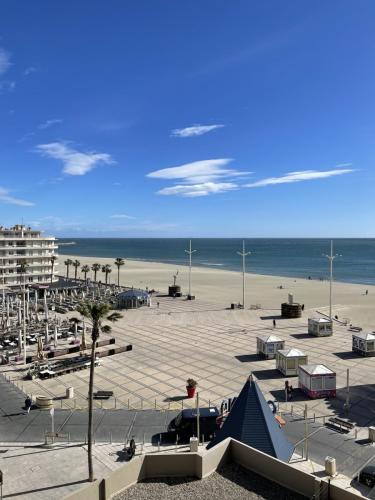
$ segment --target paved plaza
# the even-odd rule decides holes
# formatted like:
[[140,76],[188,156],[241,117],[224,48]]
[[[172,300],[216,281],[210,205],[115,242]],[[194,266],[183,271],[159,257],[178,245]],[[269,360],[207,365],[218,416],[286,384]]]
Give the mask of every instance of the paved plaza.
[[[305,310],[302,319],[280,319],[278,310],[227,310],[219,304],[159,297],[160,305],[138,310],[124,311],[122,322],[114,324],[112,334],[116,339],[116,345],[132,344],[134,350],[101,359],[101,366],[95,370],[95,390],[112,390],[115,396],[106,402],[95,401],[98,408],[159,409],[176,410],[194,404],[194,400],[186,399],[186,379],[190,377],[197,379],[201,405],[212,404],[220,406],[221,400],[238,395],[250,371],[257,378],[266,398],[280,401],[280,409],[290,410],[292,404],[295,412],[302,412],[306,403],[309,413],[319,415],[343,414],[343,406],[345,402],[347,368],[350,368],[350,418],[359,426],[367,426],[375,422],[375,358],[364,358],[351,351],[352,335],[345,326],[335,324],[333,337],[313,337],[307,334],[307,320],[316,310]],[[297,390],[289,404],[284,403],[284,378],[275,368],[275,360],[263,360],[256,353],[256,336],[272,332],[285,340],[286,346],[299,348],[307,354],[309,363],[323,363],[337,372],[337,399],[326,400],[322,399],[311,400]],[[15,367],[5,367],[6,375],[15,380],[25,393],[51,395],[57,408],[87,408],[88,369],[48,380],[21,381],[22,373]],[[66,388],[74,386],[75,398],[71,400],[65,399]],[[294,387],[298,386],[298,378],[288,377]],[[276,317],[276,330],[271,324]],[[335,304],[335,311],[340,310],[340,305]]]

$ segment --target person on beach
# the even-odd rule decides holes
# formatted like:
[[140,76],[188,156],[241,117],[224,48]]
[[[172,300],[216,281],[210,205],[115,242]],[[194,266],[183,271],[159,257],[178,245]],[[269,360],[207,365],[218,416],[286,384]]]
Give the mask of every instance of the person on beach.
[[273,319],[273,328],[276,328],[276,321],[277,320]]
[[365,294],[366,295],[368,295],[368,289],[366,289]]
[[27,396],[27,398],[25,400],[25,407],[28,415],[30,412],[30,410],[32,405],[32,401],[30,397],[31,396]]
[[158,301],[157,303],[157,308],[161,307],[160,306],[160,303]]
[[303,303],[301,307],[302,311],[304,311],[305,306]]

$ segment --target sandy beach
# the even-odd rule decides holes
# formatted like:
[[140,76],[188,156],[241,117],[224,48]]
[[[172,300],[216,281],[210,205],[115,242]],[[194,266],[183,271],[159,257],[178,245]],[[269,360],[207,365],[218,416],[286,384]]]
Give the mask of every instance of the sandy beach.
[[[259,303],[262,309],[271,309],[279,310],[281,303],[287,300],[289,293],[293,293],[295,301],[305,305],[306,309],[317,310],[327,313],[329,301],[329,281],[324,281],[261,275],[246,273],[246,308]],[[348,318],[351,323],[371,331],[375,329],[374,313],[375,307],[375,286],[334,282],[333,287],[333,314],[338,315],[339,319]],[[229,307],[232,302],[237,303],[242,301],[242,273],[238,272],[228,271],[220,269],[193,267],[192,272],[192,292],[197,298],[217,304],[223,307]],[[183,293],[188,294],[188,267],[161,263],[127,260],[120,270],[120,285],[154,289],[166,294],[169,285],[173,284],[173,275],[178,271],[177,282],[182,288]],[[79,260],[81,264],[80,269],[85,263],[91,267],[96,261],[102,265],[109,264],[113,267],[109,279],[109,283],[117,283],[117,269],[114,265],[114,259],[108,258],[85,257],[70,255],[59,255],[59,274],[65,276],[66,272],[65,259]],[[100,271],[97,275],[98,280],[105,281],[105,275]],[[74,268],[70,267],[69,273],[70,277],[74,276]],[[83,278],[83,274],[79,270],[78,277]],[[87,277],[92,278],[94,273],[90,272]]]

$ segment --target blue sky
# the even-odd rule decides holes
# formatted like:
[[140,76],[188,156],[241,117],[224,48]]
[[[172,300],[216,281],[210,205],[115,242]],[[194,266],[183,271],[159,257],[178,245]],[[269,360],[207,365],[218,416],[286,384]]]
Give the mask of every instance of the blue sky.
[[80,0],[64,2],[3,0],[0,13],[0,225],[10,225],[23,221],[60,236],[169,237],[239,237],[374,236],[375,69],[374,0],[286,1],[167,1]]

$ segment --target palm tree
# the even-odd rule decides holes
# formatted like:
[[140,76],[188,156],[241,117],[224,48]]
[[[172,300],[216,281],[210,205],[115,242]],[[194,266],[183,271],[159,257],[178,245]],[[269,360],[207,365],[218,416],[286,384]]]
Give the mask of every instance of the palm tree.
[[94,273],[94,280],[96,283],[97,272],[100,270],[101,266],[99,263],[94,263],[91,268]]
[[27,262],[24,261],[19,264],[19,268],[21,276],[23,279],[23,285],[24,289],[26,284],[25,281],[27,270],[29,266],[27,263]]
[[57,261],[57,257],[56,255],[52,255],[50,258],[51,266],[52,266],[51,271],[51,284],[53,281],[54,270],[56,259]]
[[102,321],[105,319],[112,322],[116,321],[122,317],[118,312],[112,312],[110,315],[111,308],[109,304],[103,303],[94,303],[87,301],[80,305],[77,309],[80,314],[91,321],[92,327],[91,359],[89,381],[89,388],[88,399],[89,403],[88,414],[88,465],[89,481],[93,483],[94,477],[92,455],[93,427],[93,397],[94,379],[95,353],[96,343],[101,332],[105,332],[107,333],[111,331],[111,327],[107,325],[102,326]]
[[80,262],[77,260],[75,260],[72,264],[75,269],[75,280],[77,280],[77,275],[78,267],[80,266]]
[[27,268],[30,266],[26,263],[28,262],[22,261],[19,266],[20,272],[23,278],[23,327],[24,355],[24,362],[26,367],[26,276]]
[[65,265],[67,269],[66,273],[66,277],[68,280],[69,276],[69,268],[73,263],[74,262],[70,259],[68,259],[64,262],[64,266]]
[[81,271],[84,275],[85,282],[87,279],[87,274],[90,270],[90,267],[88,265],[84,265],[83,267],[82,265]]
[[108,282],[108,276],[112,271],[111,266],[108,264],[102,266],[102,272],[105,273],[105,283],[107,286]]
[[117,267],[118,271],[118,280],[117,278],[118,284],[117,282],[118,288],[120,285],[120,267],[124,265],[125,263],[124,259],[122,258],[116,258],[114,263]]

